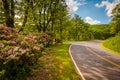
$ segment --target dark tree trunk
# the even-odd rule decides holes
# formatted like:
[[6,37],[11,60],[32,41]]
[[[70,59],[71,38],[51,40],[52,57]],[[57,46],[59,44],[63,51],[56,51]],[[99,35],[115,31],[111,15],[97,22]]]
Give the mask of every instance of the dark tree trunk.
[[14,27],[14,15],[15,17],[14,8],[14,0],[11,0],[11,27]]
[[28,12],[30,5],[29,3],[31,2],[28,0],[27,1],[27,5],[26,6],[28,7],[25,8],[24,17],[23,23],[21,29],[20,28],[19,32],[23,31],[25,26],[27,22],[28,14]]
[[28,6],[25,11],[25,14],[23,23],[22,27],[25,27],[25,25],[27,21],[28,11]]
[[60,40],[62,44],[62,38],[63,38],[62,34],[63,30],[62,21],[60,18]]
[[44,14],[43,12],[44,16],[44,20],[43,27],[43,32],[47,31],[46,30],[46,23],[45,12],[45,4],[44,6]]
[[14,27],[14,1],[12,0],[10,0],[10,3],[9,0],[2,0],[3,4],[4,11],[5,17],[6,26],[10,27]]
[[19,32],[23,31],[27,21],[28,10],[26,8],[25,13],[25,14],[22,26],[19,31]]

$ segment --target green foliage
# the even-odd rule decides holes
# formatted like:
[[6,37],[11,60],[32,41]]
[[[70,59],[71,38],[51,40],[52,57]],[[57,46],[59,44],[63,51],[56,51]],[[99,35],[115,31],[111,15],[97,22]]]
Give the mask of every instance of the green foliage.
[[110,37],[111,36],[113,35],[110,33],[110,26],[107,24],[102,24],[100,25],[90,25],[89,29],[90,29],[94,37],[94,39],[106,39]]
[[116,36],[106,40],[103,44],[104,46],[112,50],[120,53],[120,34],[119,32]]
[[75,15],[75,17],[69,21],[69,28],[67,28],[67,33],[64,34],[67,36],[64,36],[68,39],[66,40],[89,40],[93,39],[93,36],[90,30],[89,29],[89,24],[85,23],[78,15]]
[[110,24],[111,26],[111,33],[114,34],[118,34],[116,33],[120,32],[120,3],[116,5],[116,6],[112,11],[112,20]]

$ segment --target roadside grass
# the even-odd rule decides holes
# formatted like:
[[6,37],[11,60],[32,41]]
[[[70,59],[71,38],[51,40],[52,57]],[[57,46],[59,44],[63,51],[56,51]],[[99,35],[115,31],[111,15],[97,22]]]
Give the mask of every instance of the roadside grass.
[[116,35],[116,36],[108,39],[103,42],[103,46],[116,52],[120,55],[120,35]]
[[44,52],[42,56],[39,60],[39,67],[32,72],[31,77],[30,77],[26,80],[82,80],[79,75],[78,75],[76,70],[72,62],[68,52],[69,44],[57,44],[59,45],[55,45],[50,48],[49,48]]

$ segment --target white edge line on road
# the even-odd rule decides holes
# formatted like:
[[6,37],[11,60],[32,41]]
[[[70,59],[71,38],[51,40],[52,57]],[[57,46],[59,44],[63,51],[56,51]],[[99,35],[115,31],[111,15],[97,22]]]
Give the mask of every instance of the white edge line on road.
[[69,49],[69,53],[72,60],[78,72],[78,73],[82,78],[82,80],[86,80],[83,75],[81,71],[79,69],[77,65],[72,56],[71,51],[70,49],[72,45],[70,45]]

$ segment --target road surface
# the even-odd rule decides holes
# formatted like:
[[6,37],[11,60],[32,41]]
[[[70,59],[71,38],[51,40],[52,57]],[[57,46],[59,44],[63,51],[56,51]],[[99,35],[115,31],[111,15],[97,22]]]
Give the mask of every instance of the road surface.
[[97,40],[95,41],[90,41],[74,42],[72,43],[69,49],[70,54],[73,61],[80,75],[82,76],[83,80],[120,80],[120,56],[109,52],[101,48],[100,48],[99,44],[103,41]]

